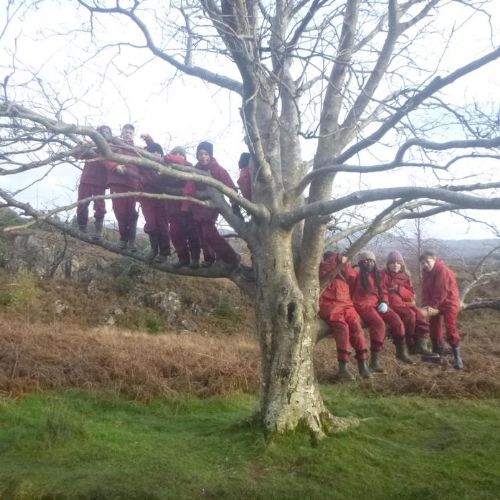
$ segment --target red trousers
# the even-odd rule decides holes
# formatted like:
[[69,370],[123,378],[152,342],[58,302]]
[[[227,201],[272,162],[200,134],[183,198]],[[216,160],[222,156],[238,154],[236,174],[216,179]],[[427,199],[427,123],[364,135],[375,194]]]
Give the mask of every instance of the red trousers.
[[393,309],[401,319],[404,325],[406,342],[408,346],[414,346],[417,337],[427,337],[429,334],[429,324],[423,316],[418,307],[414,304],[409,304],[403,307],[393,307]]
[[187,212],[185,215],[173,215],[169,216],[170,230],[170,235],[180,263],[188,265],[192,259],[192,261],[199,261],[201,249],[199,238],[193,218],[191,213]]
[[167,203],[163,200],[158,200],[147,198],[141,198],[140,201],[142,210],[145,220],[144,232],[148,234],[154,234],[158,235],[159,245],[159,250],[161,255],[170,255],[170,234],[168,220]]
[[448,308],[441,311],[440,315],[435,316],[430,319],[430,333],[433,349],[437,352],[439,347],[441,347],[443,342],[443,331],[442,324],[443,318],[446,329],[448,343],[453,347],[457,347],[460,343],[461,335],[457,325],[457,320],[459,312],[459,308]]
[[360,318],[353,307],[348,307],[341,313],[336,312],[332,314],[332,308],[325,304],[321,304],[319,315],[331,328],[331,332],[335,339],[337,348],[337,360],[345,362],[349,361],[350,355],[349,347],[352,346],[356,353],[356,359],[360,360],[364,360],[368,359],[367,346],[361,324]]
[[370,335],[370,349],[373,351],[380,351],[382,348],[386,332],[386,325],[390,328],[394,343],[398,345],[404,342],[405,331],[404,330],[404,326],[400,318],[394,311],[390,309],[385,313],[379,313],[375,307],[357,307],[356,310],[369,329]]
[[[106,187],[87,183],[81,182],[78,189],[78,201],[92,196],[103,195],[105,194]],[[77,210],[77,222],[79,226],[86,226],[88,222],[88,215],[90,202],[86,202],[78,205]],[[104,198],[99,200],[94,200],[93,204],[94,212],[94,219],[103,219],[106,212]]]
[[196,226],[203,251],[205,260],[212,262],[215,260],[220,260],[232,264],[238,260],[238,255],[231,246],[219,233],[215,225],[218,215],[217,213],[215,217],[208,220],[202,220],[196,221]]
[[[113,210],[118,223],[120,236],[120,240],[124,241],[128,241],[134,232],[135,234],[135,228],[137,223],[138,213],[136,210],[136,199],[133,197],[112,199]],[[111,194],[124,193],[129,192],[130,188],[126,186],[118,184],[113,184],[109,186]]]

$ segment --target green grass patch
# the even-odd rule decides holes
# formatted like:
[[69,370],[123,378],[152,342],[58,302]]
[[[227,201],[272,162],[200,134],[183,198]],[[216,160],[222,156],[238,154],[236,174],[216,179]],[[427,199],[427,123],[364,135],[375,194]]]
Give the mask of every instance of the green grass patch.
[[64,393],[32,395],[16,401],[4,400],[0,403],[0,499],[113,499],[230,498],[427,499],[498,499],[500,490],[500,402],[496,400],[468,401],[443,401],[414,397],[382,397],[368,396],[355,387],[328,387],[323,389],[326,400],[336,415],[352,415],[363,419],[360,427],[343,434],[332,436],[313,448],[305,435],[289,435],[267,446],[259,429],[251,421],[257,402],[254,397],[241,395],[207,400],[183,399],[159,400],[147,405],[122,399],[117,396],[70,391]]

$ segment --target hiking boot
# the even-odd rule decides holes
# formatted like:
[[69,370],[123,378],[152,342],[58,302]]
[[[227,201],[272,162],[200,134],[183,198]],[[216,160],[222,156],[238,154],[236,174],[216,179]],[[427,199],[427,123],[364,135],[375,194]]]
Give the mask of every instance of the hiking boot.
[[356,380],[355,379],[354,375],[352,375],[348,369],[348,362],[342,361],[338,361],[339,367],[339,369],[337,375],[337,380],[341,382],[350,381]]
[[380,365],[380,352],[378,351],[371,351],[370,361],[369,364],[369,368],[371,372],[381,373],[385,373],[385,372],[384,368]]
[[452,347],[452,350],[454,358],[454,365],[453,365],[455,369],[459,370],[464,368],[463,360],[462,360],[459,346],[455,346],[457,347]]
[[[177,269],[179,269],[183,267],[194,267],[188,263],[179,261],[172,263],[172,268]],[[199,268],[199,264],[198,262],[198,266]]]
[[368,365],[368,361],[366,360],[358,360],[357,362],[358,366],[358,370],[360,377],[366,379],[371,378],[371,374]]
[[132,225],[129,230],[128,245],[128,250],[132,252],[136,252],[137,250],[135,244],[137,228],[137,221],[134,222],[136,223]]
[[149,236],[150,247],[149,251],[146,253],[145,257],[147,261],[152,262],[158,254],[159,250],[159,238],[157,234],[155,233],[151,233],[147,235]]
[[94,232],[93,239],[94,241],[98,241],[100,240],[102,236],[103,226],[103,219],[99,218],[100,219],[95,219],[94,224]]
[[160,254],[155,257],[154,262],[161,264],[168,263],[170,256],[169,254]]
[[422,354],[420,355],[431,357],[436,355],[428,348],[427,341],[424,337],[417,337],[416,342],[414,345],[415,351],[416,349],[416,354]]
[[128,242],[124,240],[120,240],[119,243],[119,249],[122,250],[126,250],[128,245]]
[[209,261],[204,261],[201,263],[201,267],[204,268],[210,268],[214,263],[215,262]]
[[200,263],[199,259],[193,259],[189,265],[190,268],[192,269],[196,269],[200,268]]
[[413,364],[412,360],[408,355],[406,344],[402,343],[403,344],[396,345],[396,358],[400,361],[407,364]]
[[85,224],[79,224],[78,227],[80,232],[85,233],[87,233],[87,225]]

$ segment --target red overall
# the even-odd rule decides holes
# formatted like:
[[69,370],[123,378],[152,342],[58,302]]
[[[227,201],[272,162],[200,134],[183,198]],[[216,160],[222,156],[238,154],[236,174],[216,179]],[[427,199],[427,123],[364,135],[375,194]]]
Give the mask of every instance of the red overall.
[[405,335],[407,346],[413,346],[416,341],[416,337],[427,337],[429,334],[429,324],[424,317],[415,303],[415,291],[410,277],[406,272],[402,271],[395,273],[391,272],[388,268],[381,272],[384,285],[389,293],[389,306],[396,312],[403,322],[405,329]]
[[429,306],[439,310],[439,315],[435,316],[430,319],[430,332],[433,348],[436,352],[442,345],[443,339],[443,332],[442,323],[443,319],[446,329],[448,343],[453,347],[459,346],[461,335],[457,325],[457,320],[461,305],[460,296],[455,274],[453,271],[446,266],[443,260],[438,259],[431,271],[423,271],[422,294],[422,302],[424,306]]
[[[351,345],[356,353],[356,359],[365,361],[368,357],[366,341],[364,335],[361,325],[361,320],[354,307],[351,297],[349,287],[344,276],[353,272],[352,268],[346,263],[341,267],[341,271],[336,274],[331,280],[321,295],[319,303],[320,307],[319,314],[322,319],[331,327],[331,333],[335,338],[337,349],[337,360],[345,362],[349,361],[350,355],[349,346]],[[335,255],[320,264],[320,281],[322,281],[331,269],[340,263],[340,255]]]
[[[145,221],[144,232],[150,235],[157,235],[160,255],[165,256],[170,255],[171,251],[170,246],[170,235],[168,221],[168,212],[167,201],[163,200],[140,197],[140,203]],[[141,174],[144,193],[157,193],[162,192],[158,189],[160,177],[158,173],[150,169],[141,169]]]
[[[75,152],[75,159],[86,159],[80,180],[78,191],[78,201],[94,196],[104,195],[107,187],[107,173],[104,161],[92,158],[95,151],[89,152],[86,150],[80,150]],[[90,202],[86,202],[78,205],[77,210],[77,222],[80,227],[85,227],[88,222],[88,215]],[[94,215],[94,219],[102,221],[106,212],[104,199],[93,201]]]
[[[111,194],[134,192],[139,191],[141,187],[139,177],[137,165],[129,164],[125,164],[126,173],[122,174],[116,171],[118,163],[114,162],[106,162],[106,167],[108,171],[108,183]],[[128,241],[134,232],[137,223],[138,213],[136,210],[136,201],[135,197],[127,197],[125,198],[112,199],[113,210],[118,223],[120,238],[121,241]],[[114,152],[125,155],[136,156],[135,152],[125,149],[116,148]]]
[[[219,214],[216,209],[210,208],[192,203],[191,210],[197,229],[204,255],[205,261],[210,262],[217,260],[221,260],[227,263],[234,263],[238,261],[238,255],[231,246],[219,233],[215,225]],[[198,163],[195,167],[202,170],[208,171],[212,177],[223,183],[231,189],[237,190],[231,178],[226,170],[218,164],[215,158],[211,158],[210,163],[204,167]],[[188,181],[184,189],[184,195],[194,197],[198,188],[195,182]]]
[[[104,195],[107,187],[107,177],[104,162],[91,160],[85,162],[78,190],[78,201],[94,196]],[[88,217],[90,201],[78,205],[77,210],[77,222],[79,226],[86,226],[88,222]],[[106,212],[104,199],[93,200],[94,216],[94,220],[103,220]]]
[[243,196],[247,199],[251,201],[252,199],[252,183],[251,179],[250,170],[248,166],[246,166],[240,169],[240,174],[237,183]]
[[378,289],[373,273],[368,273],[369,290],[365,290],[362,284],[360,272],[356,272],[353,276],[348,278],[354,305],[356,310],[369,329],[370,335],[370,349],[373,351],[381,351],[385,337],[386,329],[385,324],[390,328],[393,340],[396,345],[404,343],[404,326],[398,315],[390,309],[385,313],[381,313],[377,311],[377,307],[381,301],[388,303],[388,294],[382,282]]
[[[199,237],[192,214],[189,210],[182,211],[183,202],[176,200],[167,200],[167,207],[170,235],[173,245],[176,251],[179,262],[185,265],[189,265],[190,261],[198,262],[200,259],[200,254],[201,250]],[[177,194],[182,194],[182,190],[184,186],[184,181],[170,177],[162,176],[162,184],[167,190],[172,189],[180,189],[181,191]],[[164,156],[164,161],[168,163],[170,162],[191,167],[192,165],[182,155],[172,154],[168,154]]]

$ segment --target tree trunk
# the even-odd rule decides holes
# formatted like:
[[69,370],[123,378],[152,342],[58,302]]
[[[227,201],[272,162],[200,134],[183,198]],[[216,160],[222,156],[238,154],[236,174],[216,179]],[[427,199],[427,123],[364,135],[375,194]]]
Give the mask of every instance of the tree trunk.
[[261,413],[264,430],[268,436],[298,429],[309,431],[314,439],[319,439],[330,433],[345,430],[359,422],[355,419],[333,417],[324,404],[315,378],[313,362],[313,353],[317,336],[317,313],[318,291],[304,295],[298,286],[291,249],[291,233],[278,230],[267,238],[261,234],[263,240],[257,253],[254,257],[257,269],[257,294],[256,299],[257,325],[260,335],[262,358],[262,380]]

